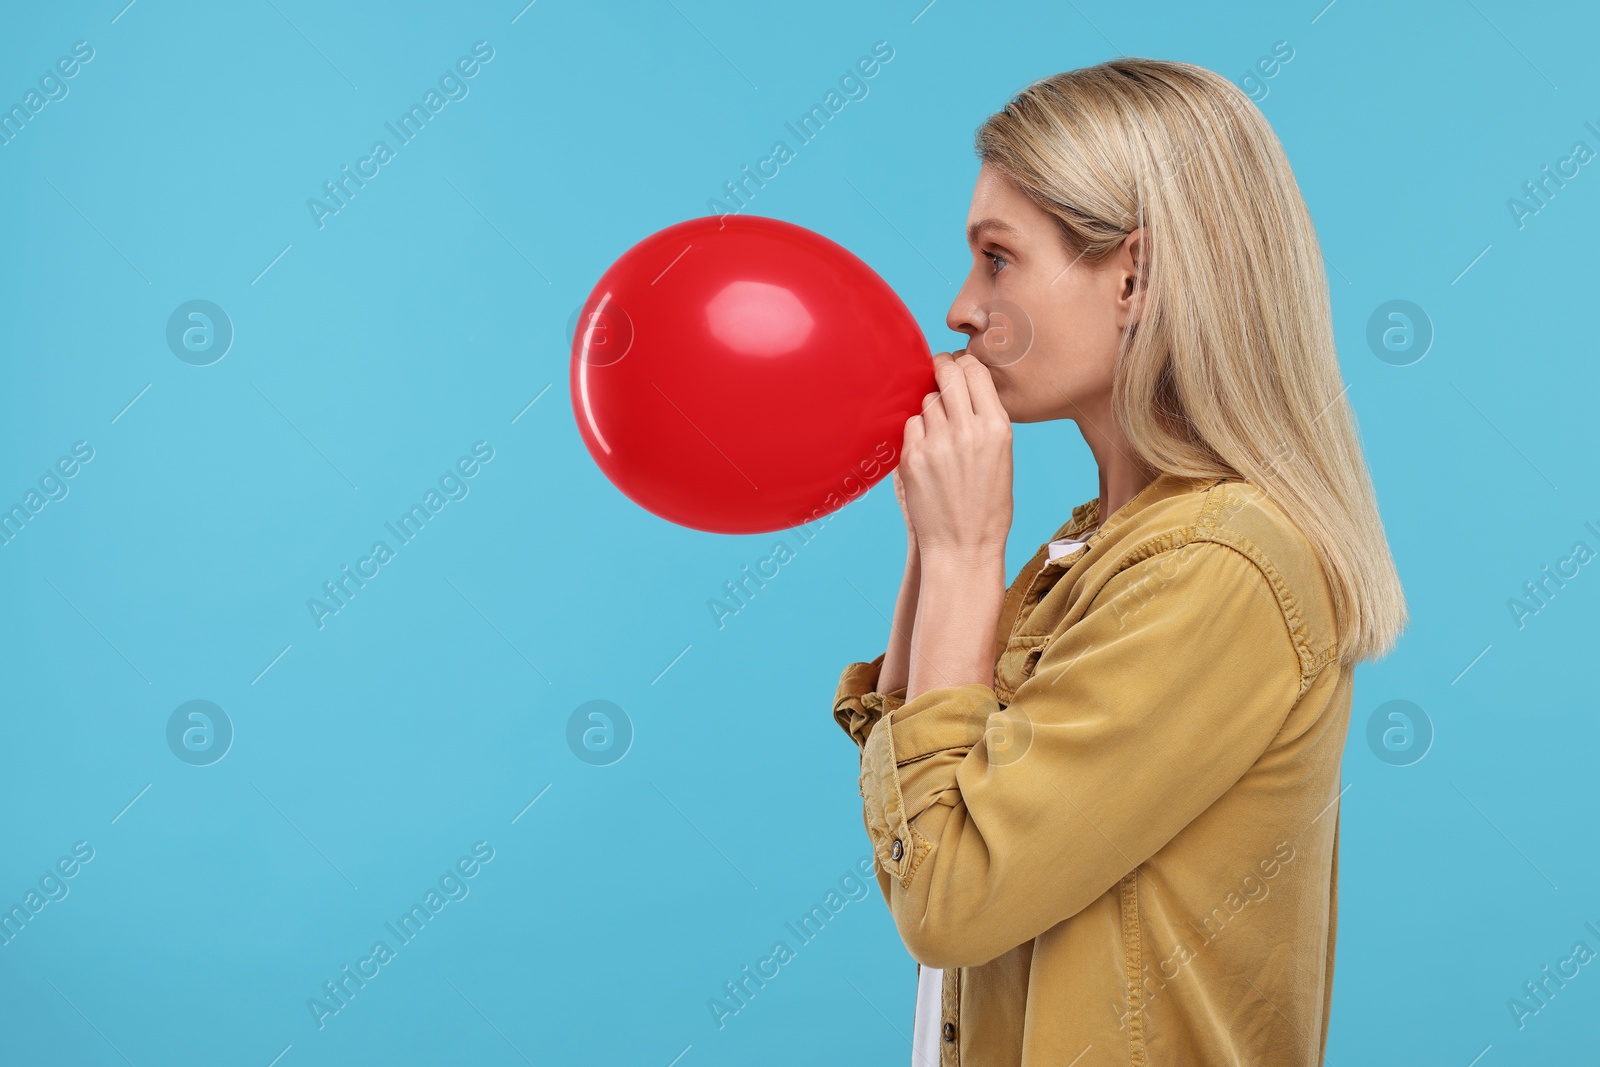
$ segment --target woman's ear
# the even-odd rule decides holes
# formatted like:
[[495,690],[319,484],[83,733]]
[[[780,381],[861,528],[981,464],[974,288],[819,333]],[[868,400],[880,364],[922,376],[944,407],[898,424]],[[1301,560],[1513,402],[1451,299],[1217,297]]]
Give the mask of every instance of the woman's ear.
[[1144,297],[1148,284],[1146,229],[1142,226],[1127,234],[1117,253],[1116,264],[1120,275],[1119,306],[1120,325],[1126,330],[1137,325],[1141,315]]

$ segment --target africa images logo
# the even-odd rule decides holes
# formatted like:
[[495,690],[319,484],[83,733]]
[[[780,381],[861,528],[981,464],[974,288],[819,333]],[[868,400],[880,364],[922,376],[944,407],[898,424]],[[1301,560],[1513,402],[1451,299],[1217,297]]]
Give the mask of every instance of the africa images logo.
[[325,229],[327,219],[340,213],[366,184],[381,173],[381,168],[396,158],[398,148],[410,144],[448,104],[466,99],[470,92],[469,80],[475,77],[495,56],[495,49],[482,39],[472,46],[472,56],[462,56],[438,78],[437,88],[429,86],[420,102],[415,102],[394,121],[384,123],[396,142],[393,147],[382,138],[373,143],[367,155],[357,160],[354,170],[347,164],[342,164],[337,179],[325,181],[322,188],[325,199],[307,198],[306,206],[318,230]]
[[399,950],[412,942],[449,903],[465,900],[470,892],[470,882],[495,856],[495,850],[485,839],[472,845],[471,855],[463,855],[437,879],[437,887],[429,886],[420,902],[415,903],[395,921],[385,923],[385,929],[393,936],[394,944],[385,939],[375,940],[368,955],[357,960],[353,968],[350,964],[343,965],[335,979],[324,982],[322,997],[309,997],[306,1003],[318,1030],[324,1029],[327,1019],[346,1009],[355,995],[397,958]]

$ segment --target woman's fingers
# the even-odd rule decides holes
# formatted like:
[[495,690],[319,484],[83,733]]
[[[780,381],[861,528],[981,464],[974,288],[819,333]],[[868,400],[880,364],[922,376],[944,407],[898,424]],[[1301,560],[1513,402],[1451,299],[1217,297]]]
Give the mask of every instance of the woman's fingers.
[[922,402],[921,419],[926,430],[944,426],[948,420],[940,391],[934,391],[924,395]]
[[[903,460],[906,453],[914,446],[920,443],[926,435],[925,413],[908,417],[904,427],[901,455]],[[924,412],[927,406],[925,397]],[[929,394],[935,396],[938,394]]]
[[1009,416],[998,397],[989,368],[974,355],[964,352],[955,362],[963,371],[963,379],[971,405],[971,410],[977,415],[1009,420]]
[[[968,389],[966,373],[961,363],[949,353],[939,353],[934,357],[936,378],[945,415],[952,421],[960,421],[973,414],[974,410]],[[975,363],[977,357],[971,357]]]
[[985,367],[979,359],[963,349],[959,354],[939,353],[933,357],[938,391],[923,395],[921,416],[914,416],[907,422],[906,446],[920,442],[930,435],[962,430],[978,414],[1006,417]]

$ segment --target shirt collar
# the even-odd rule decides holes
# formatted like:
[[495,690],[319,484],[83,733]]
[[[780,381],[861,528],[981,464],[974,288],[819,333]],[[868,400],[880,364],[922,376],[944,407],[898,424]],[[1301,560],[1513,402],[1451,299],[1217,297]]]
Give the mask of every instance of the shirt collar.
[[1046,546],[1048,554],[1047,562],[1070,563],[1085,551],[1089,540],[1106,529],[1108,525],[1119,525],[1146,505],[1177,493],[1214,484],[1225,479],[1211,478],[1193,478],[1162,472],[1112,515],[1108,523],[1101,522],[1098,496],[1075,507],[1069,521]]

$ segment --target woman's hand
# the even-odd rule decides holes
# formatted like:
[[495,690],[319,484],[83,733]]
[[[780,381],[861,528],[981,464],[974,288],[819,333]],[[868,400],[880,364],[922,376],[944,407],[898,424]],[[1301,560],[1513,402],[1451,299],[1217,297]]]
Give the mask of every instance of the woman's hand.
[[1012,518],[1012,435],[1009,417],[997,396],[988,368],[975,356],[963,350],[956,354],[940,353],[934,356],[937,392],[926,394],[922,413],[907,419],[900,462],[895,472],[897,495],[902,497],[909,528],[924,560],[937,556],[961,559],[991,558],[997,551],[1002,558]]
[[914,551],[917,544],[915,529],[912,522],[911,515],[907,504],[903,479],[901,473],[901,465],[897,464],[891,475],[895,494],[902,512],[907,531],[909,548]]

